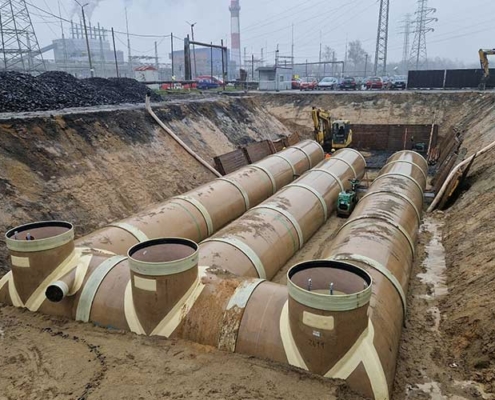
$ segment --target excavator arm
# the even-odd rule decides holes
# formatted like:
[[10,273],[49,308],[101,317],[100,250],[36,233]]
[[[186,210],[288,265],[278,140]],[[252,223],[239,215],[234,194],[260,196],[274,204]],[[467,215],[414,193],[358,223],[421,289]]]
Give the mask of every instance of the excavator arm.
[[480,49],[479,51],[479,55],[481,67],[483,71],[483,77],[482,77],[480,85],[479,84],[480,89],[484,90],[486,88],[486,84],[488,80],[490,75],[489,66],[488,56],[491,55],[495,55],[495,49]]
[[312,110],[312,117],[314,125],[314,130],[315,140],[324,148],[325,142],[329,138],[329,134],[331,138],[331,131],[330,133],[331,125],[331,118],[330,114],[326,111],[319,108],[313,107]]

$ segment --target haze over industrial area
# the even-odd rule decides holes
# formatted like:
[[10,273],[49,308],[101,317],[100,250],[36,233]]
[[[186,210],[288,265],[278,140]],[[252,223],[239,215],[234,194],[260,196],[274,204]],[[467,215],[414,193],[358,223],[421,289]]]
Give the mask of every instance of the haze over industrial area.
[[[281,55],[291,56],[292,24],[294,28],[294,53],[296,62],[318,61],[320,43],[335,50],[337,59],[341,60],[345,58],[346,43],[359,40],[364,50],[373,58],[376,44],[379,0],[340,0],[334,1],[282,0],[240,0],[241,50],[260,59],[262,47],[264,52],[263,57],[267,63],[274,62],[277,44]],[[169,62],[170,43],[158,37],[172,33],[180,39],[191,33],[187,21],[194,24],[196,39],[207,43],[212,42],[219,44],[221,39],[230,47],[230,0],[201,1],[197,0],[173,1],[148,0],[142,1],[103,0],[94,2],[94,10],[90,12],[92,24],[101,23],[105,28],[125,32],[126,26],[124,7],[128,7],[129,31],[134,34],[159,36],[155,38],[131,37],[131,46],[135,54],[154,56],[154,41],[157,39],[160,62]],[[453,2],[449,0],[429,0],[428,6],[437,10],[433,16],[439,20],[431,25],[434,31],[427,34],[428,56],[430,60],[441,58],[455,61],[458,66],[478,66],[476,52],[478,48],[494,47],[489,38],[493,36],[493,22],[490,17],[495,11],[495,1],[475,0],[468,2]],[[418,4],[415,0],[391,1],[389,23],[388,59],[392,62],[401,62],[404,42],[403,32],[405,15],[409,12],[413,21]],[[57,19],[31,7],[32,17],[41,48],[60,36],[60,23]],[[73,13],[79,8],[70,0],[31,0],[33,5],[57,15],[60,3],[61,17],[78,22],[79,17]],[[117,34],[117,47],[127,53],[126,35]],[[67,35],[69,28],[68,23],[63,23]],[[177,41],[176,45],[179,49],[183,44]],[[411,32],[411,45],[414,36]]]

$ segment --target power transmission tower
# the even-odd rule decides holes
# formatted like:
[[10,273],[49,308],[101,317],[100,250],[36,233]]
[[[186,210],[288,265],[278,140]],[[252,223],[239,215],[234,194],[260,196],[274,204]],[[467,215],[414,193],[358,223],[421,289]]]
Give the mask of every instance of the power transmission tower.
[[410,37],[412,24],[412,14],[406,14],[401,26],[401,32],[398,32],[404,35],[403,46],[403,52],[402,61],[403,67],[406,71],[408,70],[409,58]]
[[25,0],[0,0],[0,55],[3,59],[3,69],[8,70],[22,70],[32,72],[45,70],[44,61],[42,57],[39,45]]
[[390,0],[380,0],[380,6],[378,22],[377,38],[375,54],[375,59],[374,72],[375,76],[378,73],[386,74],[387,60],[388,34],[389,12],[389,8]]
[[436,12],[436,8],[428,8],[428,0],[418,0],[418,9],[415,13],[416,17],[414,33],[415,33],[414,39],[410,54],[410,64],[415,66],[417,70],[427,67],[427,53],[426,34],[435,30],[430,25],[439,19],[431,16]]

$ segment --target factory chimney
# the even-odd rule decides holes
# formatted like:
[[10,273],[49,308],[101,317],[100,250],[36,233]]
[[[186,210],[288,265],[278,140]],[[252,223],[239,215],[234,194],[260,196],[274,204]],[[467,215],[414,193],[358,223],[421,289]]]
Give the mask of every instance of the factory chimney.
[[236,64],[236,77],[238,77],[240,73],[239,69],[242,67],[241,58],[240,32],[240,17],[239,19],[240,11],[240,7],[239,0],[231,0],[231,4],[229,9],[231,13],[231,62]]

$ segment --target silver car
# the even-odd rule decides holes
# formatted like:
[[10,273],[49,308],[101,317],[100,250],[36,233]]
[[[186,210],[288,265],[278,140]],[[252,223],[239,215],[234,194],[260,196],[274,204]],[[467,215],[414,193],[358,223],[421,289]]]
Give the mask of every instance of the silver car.
[[338,86],[339,82],[337,78],[331,77],[325,77],[318,83],[317,88],[319,90],[335,90]]

